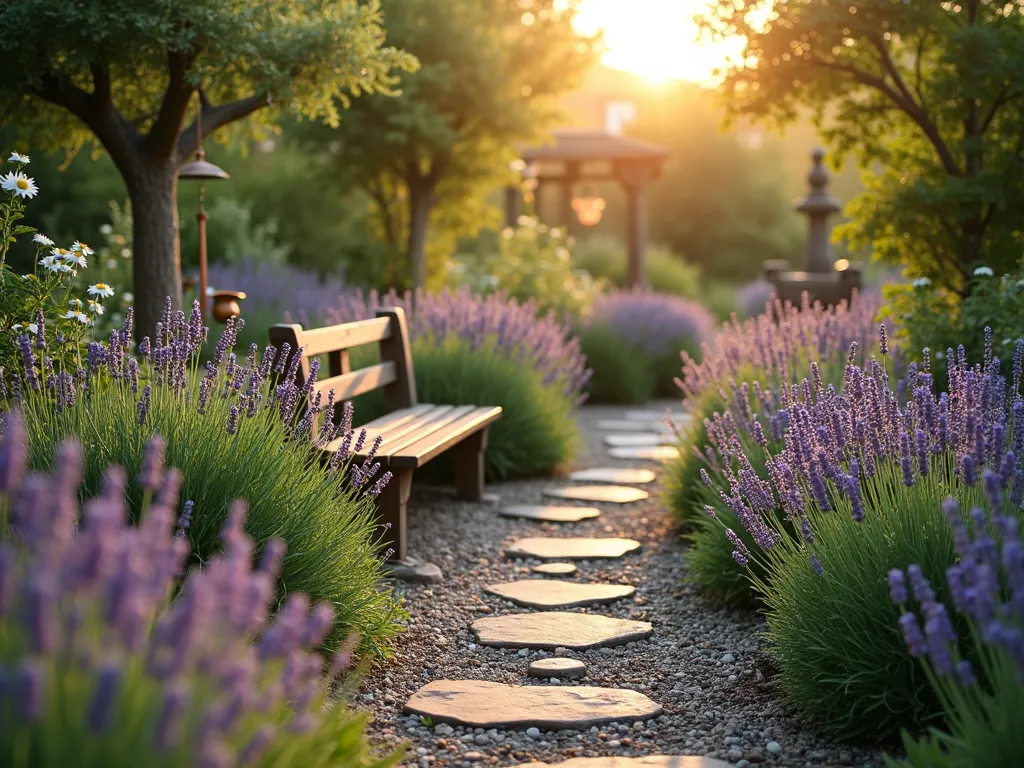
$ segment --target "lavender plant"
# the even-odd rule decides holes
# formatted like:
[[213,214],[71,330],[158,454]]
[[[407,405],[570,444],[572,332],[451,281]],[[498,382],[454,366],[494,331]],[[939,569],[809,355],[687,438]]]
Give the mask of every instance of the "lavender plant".
[[682,368],[681,353],[686,352],[688,361],[699,355],[701,348],[712,336],[716,323],[710,312],[700,303],[679,297],[645,290],[616,290],[603,295],[595,302],[590,322],[608,327],[632,348],[637,365],[646,364],[652,372],[655,382],[655,395],[670,396],[676,392],[674,380],[680,376]]
[[[155,338],[142,340],[137,354],[131,353],[132,312],[106,343],[91,343],[82,367],[72,371],[52,363],[53,340],[40,350],[29,349],[20,371],[7,376],[5,396],[25,411],[33,469],[51,468],[55,446],[73,437],[85,446],[85,495],[100,494],[107,466],[124,466],[130,473],[126,491],[133,517],[139,519],[153,484],[153,458],[146,448],[155,433],[167,460],[182,471],[182,499],[194,505],[188,535],[194,561],[204,563],[218,551],[225,512],[233,498],[250,498],[246,529],[260,551],[274,538],[284,538],[292,553],[284,562],[279,588],[282,596],[296,590],[332,604],[336,620],[326,644],[335,649],[354,631],[362,637],[362,652],[384,654],[395,631],[395,603],[391,593],[378,587],[383,554],[377,545],[372,499],[390,479],[372,459],[352,466],[351,454],[363,448],[364,437],[351,431],[352,408],[347,405],[338,424],[326,416],[336,411],[332,392],[316,400],[310,409],[299,409],[311,390],[316,372],[302,387],[296,385],[294,357],[288,368],[269,346],[261,356],[254,344],[243,357],[233,352],[238,326],[230,320],[205,365],[199,363],[207,333],[195,303],[189,316],[171,310],[169,301]],[[319,449],[334,439],[342,440],[342,449],[326,464]]]
[[101,491],[80,508],[76,497],[83,470],[83,448],[75,441],[58,447],[53,475],[23,474],[27,463],[25,426],[18,412],[6,414],[0,449],[0,506],[12,515],[0,530],[0,715],[0,764],[13,766],[133,768],[141,765],[163,768],[302,765],[383,768],[396,762],[397,754],[381,759],[370,754],[362,735],[365,718],[349,712],[342,702],[325,708],[327,685],[348,665],[349,651],[328,660],[314,651],[334,624],[332,606],[293,592],[272,619],[270,611],[286,545],[280,538],[266,543],[257,568],[253,569],[254,541],[244,533],[245,503],[233,502],[220,535],[223,551],[189,573],[184,570],[190,547],[175,522],[180,474],[159,464],[156,445],[151,446],[152,503],[146,503],[137,526],[127,525],[126,474],[119,466],[106,470]]
[[[795,707],[841,736],[885,735],[901,724],[916,725],[936,714],[938,707],[921,672],[905,657],[898,635],[877,629],[889,612],[884,578],[889,569],[919,562],[928,578],[938,578],[955,560],[954,542],[936,509],[950,495],[969,508],[999,488],[1008,495],[1007,512],[1021,516],[1024,400],[1019,395],[1024,342],[1018,345],[1011,383],[1004,379],[990,345],[982,365],[969,366],[964,352],[951,353],[950,392],[935,395],[925,351],[923,370],[912,364],[905,378],[891,387],[886,367],[875,358],[864,368],[850,362],[841,391],[814,376],[785,393],[786,427],[781,438],[782,449],[763,461],[769,478],[759,477],[738,439],[735,412],[719,420],[715,445],[720,463],[719,482],[707,475],[720,500],[707,511],[715,517],[724,508],[745,530],[745,540],[730,526],[723,533],[734,546],[732,557],[742,565],[755,561],[762,572],[751,577],[768,610],[768,634],[787,696]],[[767,447],[769,433],[778,441],[779,413],[767,412],[764,427],[745,425]],[[887,350],[888,342],[883,325],[879,350]]]
[[[919,659],[927,678],[942,705],[945,725],[918,740],[905,731],[902,736],[908,759],[886,761],[891,768],[950,768],[982,765],[993,768],[1011,768],[1019,764],[1024,750],[1024,736],[1019,725],[1024,721],[1024,547],[1018,517],[1006,514],[1006,502],[996,473],[986,469],[987,509],[976,507],[969,514],[970,525],[966,524],[956,499],[949,498],[942,507],[954,539],[957,561],[946,570],[945,580],[953,614],[939,598],[919,564],[891,570],[888,579],[891,601],[903,611],[897,622],[912,657]],[[954,616],[966,631],[957,632]]]
[[707,456],[709,440],[704,421],[715,412],[723,411],[734,399],[734,391],[745,386],[751,400],[744,410],[761,408],[753,388],[778,399],[780,391],[798,383],[798,376],[814,362],[824,385],[840,385],[843,379],[844,367],[855,343],[859,361],[869,348],[876,329],[873,319],[878,309],[877,297],[855,294],[850,302],[824,309],[818,304],[810,305],[806,295],[800,308],[775,300],[764,314],[742,321],[734,317],[702,351],[701,361],[684,355],[683,375],[677,383],[683,394],[686,407],[693,416],[691,423],[679,436],[680,459],[673,463],[667,486],[669,504],[680,520],[688,526],[701,518],[707,500],[702,497],[701,470],[711,471]]

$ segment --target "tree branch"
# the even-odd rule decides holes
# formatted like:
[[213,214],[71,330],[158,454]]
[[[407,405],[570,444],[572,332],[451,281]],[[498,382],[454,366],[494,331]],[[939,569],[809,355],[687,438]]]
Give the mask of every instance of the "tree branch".
[[1022,92],[1010,93],[1010,86],[1006,85],[997,97],[987,115],[983,118],[980,132],[985,133],[988,129],[996,116],[998,111],[1001,107],[1014,100],[1021,97]]
[[[201,112],[202,130],[207,137],[220,128],[230,123],[241,119],[272,103],[272,95],[268,93],[254,95],[218,106],[214,106],[205,101]],[[197,148],[196,126],[194,122],[189,126],[181,131],[178,140],[178,150],[180,157],[189,157]]]
[[170,157],[175,151],[185,114],[192,96],[194,89],[187,79],[188,72],[195,59],[195,51],[167,51],[167,62],[169,80],[157,116],[145,140],[148,150],[161,157]]
[[111,79],[108,64],[95,61],[90,61],[90,68],[93,80],[93,89],[92,98],[97,107],[113,105]]

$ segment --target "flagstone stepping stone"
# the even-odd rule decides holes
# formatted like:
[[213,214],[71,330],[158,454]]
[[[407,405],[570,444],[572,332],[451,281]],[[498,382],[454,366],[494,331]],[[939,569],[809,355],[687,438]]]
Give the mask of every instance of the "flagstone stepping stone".
[[649,430],[668,433],[672,432],[672,428],[667,424],[655,421],[645,423],[634,420],[599,420],[596,425],[599,430],[615,432],[635,432],[641,428]]
[[624,416],[625,420],[642,423],[649,422],[665,423],[667,420],[679,425],[687,423],[693,418],[690,414],[683,412],[671,412],[648,410],[627,410]]
[[552,650],[560,647],[575,650],[617,646],[649,637],[653,632],[651,623],[607,617],[603,615],[552,611],[548,612],[488,616],[477,620],[471,626],[481,645],[495,647],[528,648]]
[[649,496],[648,492],[633,487],[612,485],[588,485],[561,488],[545,489],[544,495],[557,498],[572,499],[582,501],[625,504],[645,499]]
[[730,763],[703,756],[676,756],[651,755],[639,757],[609,756],[573,758],[557,763],[534,762],[520,765],[519,768],[705,768],[731,768]]
[[645,460],[661,462],[665,462],[678,459],[680,455],[676,446],[660,445],[658,446],[615,447],[609,448],[609,455],[613,458],[627,460]]
[[576,573],[578,569],[573,563],[556,562],[554,563],[543,563],[532,567],[533,572],[545,575],[553,576],[572,575]]
[[582,520],[599,517],[601,513],[599,509],[593,507],[573,506],[525,505],[514,505],[499,509],[499,514],[506,517],[528,519],[547,522],[578,522]]
[[569,475],[570,480],[580,482],[591,482],[617,484],[647,484],[653,482],[656,478],[655,472],[646,469],[608,468],[592,468],[574,472]]
[[513,557],[534,558],[544,560],[568,560],[618,558],[639,548],[640,543],[632,539],[614,538],[584,538],[580,537],[564,538],[535,537],[521,539],[515,542],[506,549],[506,555]]
[[612,434],[604,436],[604,442],[607,446],[614,447],[636,447],[666,445],[675,443],[677,439],[674,435],[670,434],[646,433],[623,433],[621,434]]
[[584,662],[570,658],[546,658],[534,661],[528,666],[527,674],[532,677],[544,678],[573,679],[580,679],[586,676],[586,666]]
[[548,579],[529,579],[485,586],[484,591],[525,607],[540,609],[567,608],[610,603],[636,593],[635,586],[601,583],[582,583]]
[[474,728],[524,728],[534,727],[555,730],[569,729],[580,730],[616,721],[623,723],[649,719],[663,713],[662,707],[643,694],[631,690],[581,686],[513,686],[492,682],[472,680],[457,681],[435,680],[422,687],[409,699],[404,708],[405,713],[429,717],[436,723],[446,723]]

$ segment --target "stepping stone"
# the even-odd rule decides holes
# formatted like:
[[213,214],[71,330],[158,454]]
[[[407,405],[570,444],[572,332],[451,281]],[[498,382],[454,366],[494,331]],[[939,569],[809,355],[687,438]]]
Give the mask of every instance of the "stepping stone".
[[493,682],[470,680],[462,681],[436,680],[419,689],[405,705],[404,713],[429,717],[436,723],[446,723],[474,728],[524,728],[534,727],[553,730],[571,729],[580,730],[616,721],[626,723],[649,719],[663,713],[662,707],[643,694],[631,690],[581,686],[512,686]]
[[645,423],[634,420],[598,420],[597,425],[598,430],[617,432],[635,432],[642,427],[643,429],[667,433],[672,433],[671,427],[667,424],[656,422]]
[[652,756],[632,757],[616,756],[572,758],[558,763],[531,762],[527,764],[520,764],[519,768],[709,768],[731,768],[731,763],[703,756],[674,756],[654,755]]
[[542,560],[572,560],[618,558],[639,548],[640,543],[632,539],[614,538],[556,538],[537,537],[517,540],[504,551],[510,557],[536,558]]
[[627,486],[605,485],[588,485],[562,488],[546,489],[543,495],[559,498],[572,499],[582,501],[612,503],[624,504],[646,499],[650,495],[645,491]]
[[586,665],[581,661],[569,658],[546,658],[534,661],[528,666],[527,674],[532,677],[545,678],[572,679],[580,679],[586,676]]
[[609,448],[609,455],[613,458],[627,460],[644,460],[655,461],[664,463],[678,459],[680,455],[676,446],[661,445],[657,446],[621,447]]
[[484,591],[489,594],[496,595],[518,605],[535,609],[569,608],[610,603],[635,593],[635,587],[628,585],[597,583],[581,583],[547,579],[530,579],[485,586]]
[[593,507],[575,506],[521,505],[514,505],[499,509],[499,514],[505,517],[528,519],[547,522],[578,522],[582,520],[599,517],[601,513],[599,509]]
[[683,412],[671,412],[647,410],[628,410],[625,414],[625,420],[642,423],[647,422],[665,423],[667,420],[678,425],[684,425],[693,419],[690,414]]
[[571,473],[568,479],[579,482],[591,482],[617,484],[647,484],[653,482],[657,476],[653,471],[644,469],[608,468],[592,468]]
[[607,446],[614,447],[635,447],[654,446],[674,444],[678,439],[672,434],[642,433],[623,433],[621,434],[613,434],[604,436],[604,442]]
[[555,563],[543,563],[532,567],[532,571],[540,574],[553,576],[572,575],[576,573],[578,569],[573,563],[567,563],[557,562]]
[[542,612],[483,617],[471,625],[481,645],[494,647],[525,648],[552,650],[560,647],[575,650],[584,650],[603,647],[612,647],[647,638],[653,633],[651,623],[620,619],[594,614],[563,612]]

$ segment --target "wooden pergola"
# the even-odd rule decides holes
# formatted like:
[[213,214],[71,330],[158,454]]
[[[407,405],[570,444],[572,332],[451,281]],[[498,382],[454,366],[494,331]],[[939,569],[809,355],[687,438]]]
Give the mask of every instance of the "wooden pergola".
[[[562,222],[568,227],[574,216],[572,202],[574,198],[573,188],[577,183],[614,180],[622,184],[627,196],[628,283],[632,287],[646,284],[644,261],[647,238],[647,188],[659,175],[669,153],[665,147],[596,130],[565,129],[552,132],[553,141],[543,145],[525,148],[520,157],[525,164],[523,178],[535,180],[534,196],[539,201],[542,188],[553,186],[561,188]],[[513,227],[522,208],[522,187],[509,187],[506,196],[506,220]]]

